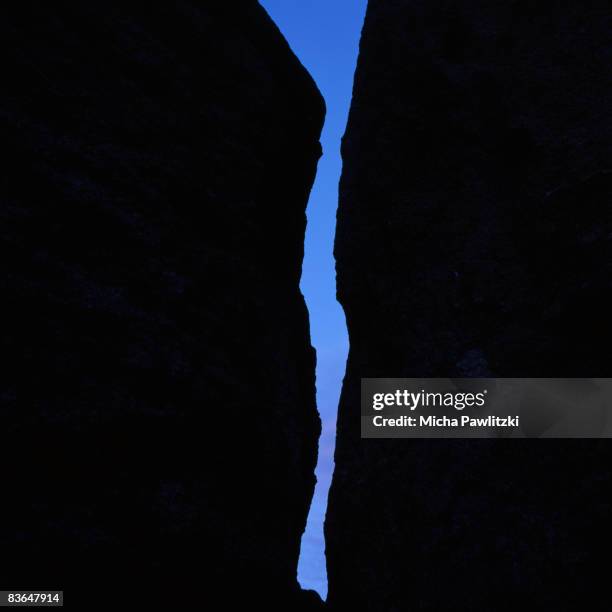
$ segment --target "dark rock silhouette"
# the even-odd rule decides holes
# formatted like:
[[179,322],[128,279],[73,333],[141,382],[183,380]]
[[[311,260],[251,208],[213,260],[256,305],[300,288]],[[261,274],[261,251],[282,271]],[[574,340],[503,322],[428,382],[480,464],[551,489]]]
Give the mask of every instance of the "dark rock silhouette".
[[362,41],[349,126],[343,144],[344,166],[336,243],[339,298],[347,314],[351,347],[340,407],[335,472],[325,524],[331,608],[383,612],[415,610],[578,610],[590,596],[589,609],[609,608],[606,563],[611,534],[612,450],[608,441],[531,441],[359,440],[359,377],[510,376],[609,376],[611,351],[612,191],[612,74],[610,70],[612,11],[608,2],[449,2],[441,0],[370,0]]
[[220,596],[226,610],[268,602],[298,609],[316,604],[312,593],[299,594],[296,579],[297,557],[313,489],[319,422],[315,407],[314,352],[310,345],[307,313],[299,288],[307,201],[319,156],[324,104],[314,84],[258,2],[194,1],[141,5],[95,1],[79,3],[24,3],[6,10],[1,21],[3,90],[0,117],[4,157],[1,182],[4,328],[1,425],[3,502],[0,512],[1,588],[64,588],[67,603],[84,611],[116,599],[209,605]]

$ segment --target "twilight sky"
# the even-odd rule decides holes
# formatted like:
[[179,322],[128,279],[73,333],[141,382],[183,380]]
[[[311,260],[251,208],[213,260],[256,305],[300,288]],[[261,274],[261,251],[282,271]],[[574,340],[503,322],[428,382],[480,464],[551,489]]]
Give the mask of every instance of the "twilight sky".
[[308,225],[305,247],[305,257],[301,287],[309,308],[312,342],[317,351],[317,401],[323,424],[317,472],[318,483],[302,545],[298,576],[303,587],[316,590],[325,598],[327,593],[323,533],[323,521],[332,471],[336,413],[348,346],[344,315],[335,298],[335,269],[333,257],[333,244],[338,196],[338,183],[341,172],[340,141],[345,129],[351,98],[353,77],[357,59],[359,39],[368,0],[260,0],[320,89],[327,103],[327,116],[322,138],[324,155],[319,164],[317,177],[308,206]]

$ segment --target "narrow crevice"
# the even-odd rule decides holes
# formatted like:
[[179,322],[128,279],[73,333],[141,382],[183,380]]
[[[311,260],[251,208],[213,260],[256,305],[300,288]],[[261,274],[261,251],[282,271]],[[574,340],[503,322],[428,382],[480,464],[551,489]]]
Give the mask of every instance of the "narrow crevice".
[[323,153],[308,206],[308,219],[301,287],[309,311],[312,343],[317,352],[317,404],[322,423],[316,472],[317,482],[302,543],[297,577],[303,588],[316,590],[324,600],[327,594],[327,581],[323,527],[334,464],[337,410],[348,351],[348,340],[344,313],[336,298],[335,262],[333,254],[338,196],[338,186],[342,169],[340,146],[347,120],[352,97],[353,77],[357,60],[359,38],[365,14],[366,0],[343,0],[330,7],[328,0],[318,0],[297,7],[283,0],[261,0],[263,5],[288,41],[294,52],[315,80],[326,101],[327,116],[322,136]]

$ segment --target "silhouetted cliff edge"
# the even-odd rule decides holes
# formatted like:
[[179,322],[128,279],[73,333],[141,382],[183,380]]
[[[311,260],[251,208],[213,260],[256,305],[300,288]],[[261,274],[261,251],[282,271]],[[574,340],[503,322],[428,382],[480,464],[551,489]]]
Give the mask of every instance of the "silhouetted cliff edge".
[[330,603],[335,610],[403,611],[569,610],[609,608],[607,558],[611,534],[612,449],[609,441],[534,441],[359,440],[359,381],[361,377],[506,376],[611,376],[612,261],[612,71],[612,10],[608,2],[510,1],[370,0],[364,29],[349,124],[343,144],[344,166],[336,243],[338,295],[347,315],[351,347],[339,414],[336,465],[326,524]]
[[241,609],[244,601],[300,607],[295,566],[313,488],[319,421],[315,407],[314,352],[310,345],[307,313],[299,288],[305,226],[305,208],[319,156],[324,105],[319,92],[259,3],[250,0],[135,4],[94,0],[80,3],[27,2],[7,8],[0,23],[3,46],[0,121],[4,158],[1,182],[4,328],[1,426],[3,503],[0,512],[0,581],[3,588],[64,588],[67,602],[85,611],[112,599],[184,602],[206,607],[222,596],[222,609]]

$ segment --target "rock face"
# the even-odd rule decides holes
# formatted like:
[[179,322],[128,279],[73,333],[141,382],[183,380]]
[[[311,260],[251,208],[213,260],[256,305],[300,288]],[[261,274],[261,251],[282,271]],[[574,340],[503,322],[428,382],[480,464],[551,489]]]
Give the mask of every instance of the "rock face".
[[87,610],[130,587],[122,596],[176,602],[197,594],[203,604],[221,594],[229,611],[243,599],[297,603],[296,562],[313,488],[319,422],[315,407],[314,352],[310,345],[307,312],[299,288],[307,200],[316,169],[325,106],[314,84],[257,1],[188,1],[144,6],[96,0],[67,6],[37,1],[6,12],[0,24],[4,50],[0,120],[5,158],[1,180],[4,323],[1,429],[4,495],[0,516],[0,581],[4,588],[62,588],[75,608]]
[[578,609],[585,596],[597,597],[607,593],[606,565],[597,556],[609,550],[612,477],[612,450],[608,441],[531,441],[359,440],[359,377],[510,376],[610,376],[612,273],[612,75],[610,71],[612,11],[608,2],[449,2],[445,0],[369,0],[348,130],[343,145],[344,166],[336,243],[339,298],[347,314],[351,347],[340,409],[335,471],[326,526],[331,608],[375,611],[442,610]]

